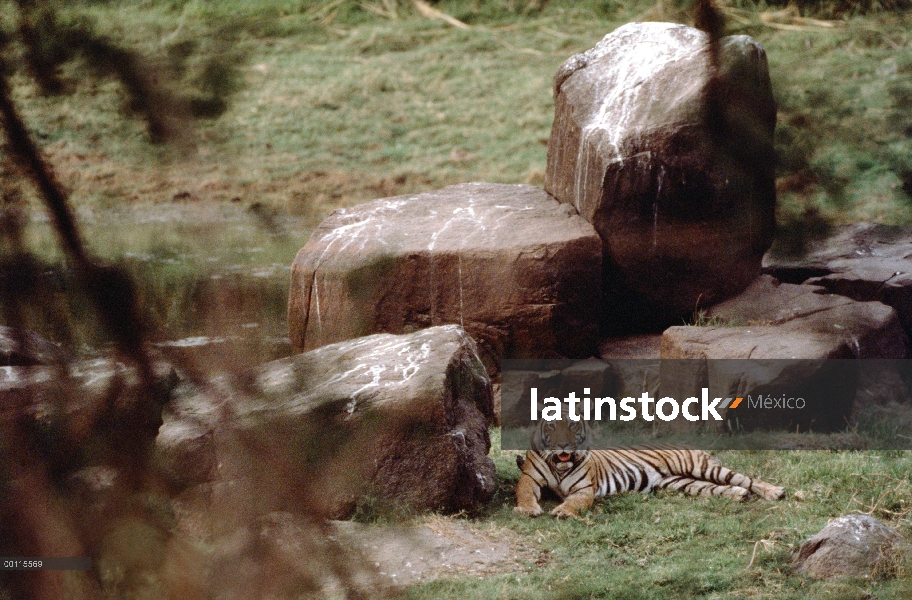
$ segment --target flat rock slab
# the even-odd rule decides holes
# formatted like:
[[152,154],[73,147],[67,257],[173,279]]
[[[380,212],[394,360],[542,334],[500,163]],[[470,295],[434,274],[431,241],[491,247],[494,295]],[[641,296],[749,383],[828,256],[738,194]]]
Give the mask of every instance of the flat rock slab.
[[850,514],[833,520],[821,531],[802,544],[793,564],[795,570],[819,579],[856,577],[865,578],[891,575],[908,560],[909,544],[902,536],[873,517],[862,514]]
[[478,343],[486,366],[495,371],[498,358],[588,357],[595,353],[600,292],[601,241],[592,227],[570,206],[561,204],[540,189],[531,186],[470,183],[412,196],[387,198],[346,209],[337,209],[320,226],[294,260],[289,301],[289,334],[295,349],[304,350],[379,332],[403,333],[441,324],[460,324]]
[[[710,308],[703,314],[713,326],[678,326],[667,329],[662,335],[661,354],[662,359],[694,359],[706,361],[706,369],[678,369],[663,375],[663,389],[676,393],[690,393],[707,384],[718,395],[735,397],[750,389],[755,394],[787,394],[793,397],[817,397],[826,389],[826,402],[812,402],[807,409],[791,414],[787,411],[755,411],[738,413],[739,423],[746,428],[799,428],[804,431],[831,431],[841,429],[853,413],[859,386],[860,370],[847,368],[838,362],[819,359],[900,359],[906,357],[906,339],[894,309],[879,302],[859,302],[846,297],[829,294],[823,287],[782,283],[768,275],[763,275],[740,295]],[[718,359],[755,359],[748,371],[732,361]],[[767,359],[805,359],[799,361]]]
[[752,358],[758,359],[905,358],[907,341],[895,311],[881,302],[859,302],[846,297],[830,294],[823,287],[782,283],[765,274],[754,281],[750,287],[737,297],[711,307],[705,314],[711,324],[718,322],[723,326],[678,326],[667,329],[662,335],[661,358],[694,358],[717,359]]
[[593,48],[566,61],[554,77],[555,117],[549,144],[545,189],[562,202],[573,204],[581,215],[594,225],[605,244],[605,312],[608,327],[653,327],[677,321],[700,303],[712,303],[741,291],[760,271],[761,258],[773,239],[775,202],[773,144],[776,110],[763,47],[746,35],[722,38],[715,59],[711,55],[707,35],[697,29],[670,23],[631,23],[616,29]]
[[784,256],[771,250],[764,258],[763,265],[764,272],[769,273],[781,280],[822,286],[831,292],[862,301],[879,301],[895,309],[906,332],[912,336],[912,229],[865,223],[857,223],[836,228],[831,235],[813,244],[808,252],[799,257]]

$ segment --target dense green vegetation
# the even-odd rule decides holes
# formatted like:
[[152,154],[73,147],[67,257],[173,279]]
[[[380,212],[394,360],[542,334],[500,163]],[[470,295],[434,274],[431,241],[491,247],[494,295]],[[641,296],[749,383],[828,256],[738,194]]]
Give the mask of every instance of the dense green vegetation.
[[[80,79],[77,67],[63,73],[73,95],[47,98],[21,74],[15,90],[30,127],[68,188],[95,252],[130,266],[143,283],[140,296],[163,338],[262,331],[264,336],[282,335],[287,268],[311,228],[334,207],[466,181],[542,183],[552,116],[551,75],[567,57],[590,47],[616,26],[635,19],[690,21],[688,1],[674,0],[443,0],[429,5],[452,19],[448,22],[405,0],[84,0],[61,4],[62,18],[90,23],[95,30],[143,51],[170,87],[192,98],[193,124],[176,144],[151,146],[143,124],[124,117],[118,83]],[[577,523],[514,517],[512,489],[518,475],[512,456],[495,453],[502,485],[495,502],[481,514],[457,517],[511,529],[549,553],[550,560],[521,573],[423,584],[409,590],[408,597],[523,598],[905,598],[912,595],[912,579],[900,567],[881,580],[823,583],[790,574],[789,563],[796,547],[833,517],[852,511],[868,512],[910,533],[909,453],[729,452],[720,455],[727,465],[789,488],[789,499],[779,503],[694,499],[672,494],[619,496],[605,501]],[[779,109],[777,136],[780,224],[785,231],[860,220],[912,225],[912,21],[907,0],[803,1],[793,11],[783,2],[723,2],[728,32],[751,34],[766,46]],[[54,261],[47,224],[36,218],[29,230],[31,245]],[[0,2],[0,23],[9,27],[10,2]],[[66,304],[66,282],[57,282],[62,304]]]

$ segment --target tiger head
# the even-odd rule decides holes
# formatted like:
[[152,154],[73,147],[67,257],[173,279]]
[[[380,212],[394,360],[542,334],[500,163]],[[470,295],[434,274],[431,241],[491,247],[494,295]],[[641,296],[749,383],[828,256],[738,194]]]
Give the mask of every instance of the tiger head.
[[540,420],[538,426],[532,436],[531,449],[540,455],[556,473],[566,472],[585,459],[589,451],[589,434],[587,424],[582,420],[577,421],[569,420],[565,414],[562,419],[552,421]]

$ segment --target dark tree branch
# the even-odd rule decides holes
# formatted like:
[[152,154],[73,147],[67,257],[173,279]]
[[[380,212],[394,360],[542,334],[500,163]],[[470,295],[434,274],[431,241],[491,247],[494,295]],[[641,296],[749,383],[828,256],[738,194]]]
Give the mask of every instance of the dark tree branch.
[[71,211],[61,188],[55,179],[51,170],[41,156],[40,152],[31,137],[12,100],[5,63],[0,62],[0,116],[5,131],[9,149],[22,168],[26,170],[46,203],[63,246],[70,259],[79,267],[84,267],[88,260]]
[[104,327],[114,339],[119,350],[136,365],[145,392],[144,399],[125,411],[113,406],[109,407],[112,424],[121,426],[112,432],[125,456],[135,459],[131,462],[139,469],[144,463],[143,456],[146,450],[146,442],[154,438],[161,423],[161,406],[168,396],[158,390],[151,364],[143,345],[145,329],[136,304],[136,295],[132,280],[120,270],[95,263],[86,252],[64,192],[29,134],[12,100],[5,66],[0,60],[0,118],[12,156],[26,172],[37,188],[48,209],[68,259],[83,283]]

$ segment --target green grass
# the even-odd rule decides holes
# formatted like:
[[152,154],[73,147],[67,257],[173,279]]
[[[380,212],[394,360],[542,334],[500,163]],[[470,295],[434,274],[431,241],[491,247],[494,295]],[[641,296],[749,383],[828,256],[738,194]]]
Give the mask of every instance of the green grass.
[[[199,121],[191,139],[197,150],[181,153],[148,147],[142,125],[119,116],[117,85],[78,83],[76,95],[62,102],[38,97],[27,85],[20,89],[30,122],[60,165],[77,202],[106,205],[126,201],[168,202],[183,190],[202,200],[262,200],[289,214],[319,217],[335,206],[471,180],[542,183],[553,108],[550,79],[564,59],[593,45],[616,26],[637,17],[688,19],[683,3],[619,2],[443,1],[434,6],[472,26],[465,31],[419,15],[409,2],[397,2],[396,18],[383,18],[353,2],[142,2],[138,1],[77,3],[73,9],[94,19],[97,30],[134,45],[164,64],[175,48],[191,48],[188,71],[223,52],[239,68],[243,87],[221,118]],[[806,27],[807,31],[784,31],[766,26],[747,3],[729,22],[728,33],[750,33],[765,45],[780,111],[777,139],[782,222],[817,212],[836,222],[863,220],[912,224],[912,117],[905,108],[911,96],[910,16],[891,11],[844,17],[836,28]],[[376,0],[362,4],[378,8],[387,5]]]
[[[550,559],[545,566],[527,565],[525,571],[488,577],[437,581],[418,585],[407,591],[408,598],[675,598],[906,598],[912,591],[912,580],[901,567],[898,578],[820,582],[791,572],[790,562],[801,543],[825,526],[829,519],[851,512],[867,512],[906,533],[911,533],[912,486],[907,475],[912,465],[912,452],[717,452],[724,465],[788,488],[788,498],[779,502],[752,501],[741,504],[718,498],[693,498],[674,493],[616,495],[600,501],[578,521],[559,521],[547,516],[531,519],[512,513],[514,487],[519,475],[512,453],[494,451],[501,486],[494,501],[474,520],[514,530],[531,546],[546,550]],[[546,511],[557,503],[544,504]]]
[[706,310],[697,310],[690,322],[684,321],[683,324],[686,325],[701,327],[737,327],[747,325],[747,322],[740,318],[726,319],[716,315],[709,317]]

